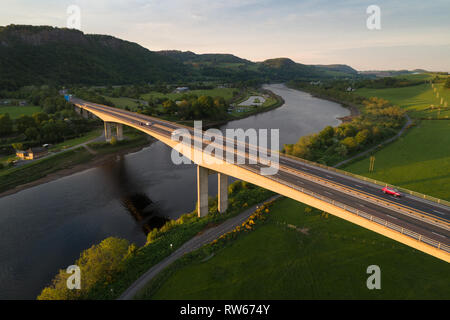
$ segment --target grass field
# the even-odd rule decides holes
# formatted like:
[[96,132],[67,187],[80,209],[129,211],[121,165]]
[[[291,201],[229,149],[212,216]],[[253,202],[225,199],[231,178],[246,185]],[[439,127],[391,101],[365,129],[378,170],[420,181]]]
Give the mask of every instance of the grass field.
[[[445,262],[331,215],[327,216],[316,210],[305,214],[305,205],[289,199],[283,199],[275,203],[265,223],[215,253],[213,257],[204,261],[204,257],[191,261],[184,257],[150,283],[139,298],[148,299],[450,299],[450,266]],[[364,159],[347,166],[345,170],[387,182],[444,199],[450,200],[450,154],[447,147],[450,143],[450,120],[423,120],[397,141],[387,146],[375,154],[375,173],[368,173],[369,159]],[[382,290],[368,290],[366,286],[366,267],[374,264],[381,268]],[[290,223],[298,228],[288,227]]]
[[[267,220],[253,231],[246,233],[226,247],[218,250],[211,259],[197,259],[175,269],[161,285],[151,290],[147,289],[139,298],[158,299],[384,299],[450,299],[450,266],[444,262],[377,234],[330,215],[327,217],[316,210],[305,214],[305,205],[285,198],[276,202],[269,212]],[[381,268],[381,290],[367,290],[366,283],[368,276],[367,267],[375,264]]]
[[422,120],[417,127],[413,128],[398,140],[378,151],[375,155],[375,170],[372,174],[368,172],[369,164],[369,159],[367,158],[346,166],[344,170],[370,177],[374,179],[383,181],[419,192],[447,200],[450,200],[450,154],[449,150],[450,140],[450,121],[446,120]]
[[82,136],[77,138],[67,140],[63,142],[54,145],[49,149],[52,151],[56,151],[69,148],[78,145],[96,138],[100,136],[102,132],[102,129],[98,129],[88,132]]
[[7,113],[9,113],[10,118],[15,119],[16,119],[22,114],[31,116],[34,113],[42,111],[41,107],[37,106],[0,106],[0,114]]
[[194,94],[198,96],[202,96],[204,95],[214,97],[222,97],[228,101],[233,97],[233,91],[238,91],[238,89],[232,88],[213,88],[215,89],[199,90],[190,90],[185,93],[170,93],[166,94],[158,92],[153,92],[145,94],[141,96],[142,99],[148,101],[150,97],[155,98],[162,98],[167,97],[168,99],[175,100],[179,99],[185,94]]
[[[443,83],[437,83],[435,85],[439,93],[439,98],[436,98],[436,95],[433,91],[430,84],[423,84],[415,86],[411,86],[400,88],[374,89],[364,88],[358,89],[356,93],[365,97],[378,97],[383,98],[407,110],[411,117],[420,118],[425,118],[430,117],[434,118],[439,115],[440,117],[450,116],[450,109],[442,110],[439,112],[437,107],[440,103],[441,97],[443,97],[450,107],[450,89],[443,88]],[[435,109],[425,110],[431,105],[435,105]]]
[[139,105],[136,101],[136,99],[124,97],[116,98],[111,97],[107,96],[104,96],[104,97],[112,102],[113,102],[116,107],[123,108],[127,107],[131,109],[129,110],[132,110]]

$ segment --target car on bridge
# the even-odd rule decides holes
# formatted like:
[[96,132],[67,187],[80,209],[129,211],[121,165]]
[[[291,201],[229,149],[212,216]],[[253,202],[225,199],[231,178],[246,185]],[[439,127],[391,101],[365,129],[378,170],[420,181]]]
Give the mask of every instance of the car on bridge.
[[385,194],[393,195],[395,197],[400,197],[401,195],[401,194],[397,189],[385,186],[382,190]]

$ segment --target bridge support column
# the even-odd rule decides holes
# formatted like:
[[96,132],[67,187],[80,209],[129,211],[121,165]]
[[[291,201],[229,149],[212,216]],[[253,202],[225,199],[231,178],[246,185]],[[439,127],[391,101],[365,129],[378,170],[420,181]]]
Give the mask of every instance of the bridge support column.
[[209,170],[206,168],[202,167],[199,165],[197,165],[197,197],[198,195],[197,204],[198,217],[203,217],[207,215],[209,211],[208,210],[208,180]]
[[89,119],[89,111],[88,111],[84,109],[82,109],[82,115],[85,119]]
[[106,141],[110,141],[112,136],[111,133],[111,126],[112,126],[111,122],[106,122],[105,120],[104,124],[105,130],[105,139]]
[[226,211],[228,207],[228,176],[222,173],[218,173],[218,211],[221,213],[227,212]]
[[76,106],[74,107],[76,112],[79,114],[81,114],[82,110],[82,109]]
[[120,123],[116,123],[116,132],[117,140],[119,140],[119,141],[123,140],[123,125]]

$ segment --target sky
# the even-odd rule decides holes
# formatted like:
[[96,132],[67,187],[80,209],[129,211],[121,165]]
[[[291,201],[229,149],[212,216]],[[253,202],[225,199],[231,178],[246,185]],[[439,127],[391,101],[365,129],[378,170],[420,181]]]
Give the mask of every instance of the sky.
[[[106,34],[137,43],[151,50],[188,50],[197,53],[230,53],[255,62],[278,57],[287,57],[297,62],[307,64],[347,64],[358,70],[392,70],[421,68],[433,71],[450,71],[450,0],[424,0],[268,0],[108,0],[0,0],[0,25],[16,24],[47,25],[66,28],[69,15],[66,10],[71,4],[80,7],[81,29],[84,33]],[[365,23],[371,14],[366,12],[368,5],[377,5],[380,9],[380,29],[370,30]]]

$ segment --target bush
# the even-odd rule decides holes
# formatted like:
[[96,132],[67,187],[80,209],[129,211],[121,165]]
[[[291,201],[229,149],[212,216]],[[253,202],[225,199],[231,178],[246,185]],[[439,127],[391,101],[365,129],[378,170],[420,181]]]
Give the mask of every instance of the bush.
[[114,146],[117,145],[118,141],[116,137],[114,136],[113,136],[110,141],[110,144]]
[[81,274],[81,290],[71,290],[67,288],[66,282],[70,275],[64,270],[60,270],[52,282],[51,286],[44,288],[38,298],[38,300],[55,300],[83,298],[95,284],[100,282],[107,283],[111,282],[113,274],[123,269],[125,259],[131,255],[136,251],[136,247],[133,245],[130,246],[127,240],[111,237],[104,239],[99,245],[94,245],[90,248],[82,252],[79,259],[74,263],[80,268]]

